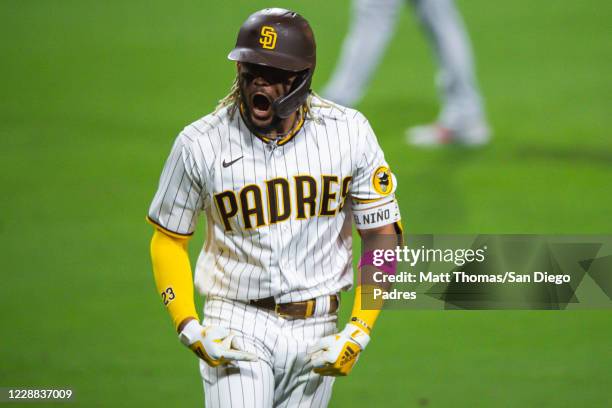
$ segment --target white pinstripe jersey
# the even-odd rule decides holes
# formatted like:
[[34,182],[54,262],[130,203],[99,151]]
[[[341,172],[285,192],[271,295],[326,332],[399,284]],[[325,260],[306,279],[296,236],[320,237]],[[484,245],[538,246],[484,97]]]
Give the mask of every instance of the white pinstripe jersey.
[[196,286],[202,294],[241,300],[257,299],[274,296],[278,303],[300,301],[334,293],[350,288],[353,280],[352,263],[352,225],[351,208],[358,202],[374,202],[378,205],[393,199],[396,183],[390,173],[382,151],[366,118],[356,110],[326,104],[313,96],[312,110],[298,132],[277,143],[266,141],[250,132],[238,111],[232,116],[229,108],[224,108],[189,125],[178,136],[163,170],[158,189],[148,212],[149,220],[170,233],[188,235],[193,234],[200,211],[206,213],[208,229],[207,241],[197,261],[195,276]]

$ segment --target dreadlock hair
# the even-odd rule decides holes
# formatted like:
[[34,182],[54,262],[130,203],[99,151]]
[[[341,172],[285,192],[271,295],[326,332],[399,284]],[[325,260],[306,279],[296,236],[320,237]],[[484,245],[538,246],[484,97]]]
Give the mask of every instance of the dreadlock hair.
[[240,103],[240,97],[239,76],[237,75],[232,84],[229,92],[226,96],[219,100],[214,112],[217,112],[225,107],[230,106],[229,113],[231,119],[232,119]]
[[[241,102],[241,98],[239,80],[239,76],[237,75],[232,84],[229,92],[226,96],[219,100],[214,112],[215,113],[224,108],[229,106],[229,111],[230,119],[232,119]],[[306,119],[314,120],[315,119],[312,108],[315,107],[333,107],[342,110],[341,107],[331,102],[323,100],[318,94],[311,90],[305,103],[305,107]],[[313,102],[313,97],[317,98],[318,102]]]

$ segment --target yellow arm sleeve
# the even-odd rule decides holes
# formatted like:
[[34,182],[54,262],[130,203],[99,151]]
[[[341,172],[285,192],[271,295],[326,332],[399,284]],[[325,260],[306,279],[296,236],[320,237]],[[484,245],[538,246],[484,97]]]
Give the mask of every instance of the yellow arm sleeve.
[[199,320],[195,307],[194,298],[194,289],[191,268],[187,248],[189,238],[172,237],[157,229],[156,229],[152,238],[150,247],[154,276],[157,290],[172,319],[175,329],[186,319],[191,317]]
[[362,293],[371,294],[375,285],[362,285],[360,284],[356,287],[353,307],[351,315],[350,323],[354,324],[361,328],[369,335],[380,313],[382,307],[382,303],[376,306],[376,310],[364,310],[362,307]]
[[[372,273],[377,269],[372,265],[368,263],[359,267],[358,276],[353,307],[350,322],[361,328],[369,335],[379,315],[385,301],[381,298],[375,299],[373,295],[375,288],[386,289],[386,284],[377,284],[371,281]],[[401,243],[401,224],[395,223],[372,229],[359,231],[362,239],[362,245],[364,253],[377,249],[393,249],[397,244]],[[398,235],[397,242],[391,242],[386,237],[392,236],[392,233]],[[368,279],[361,280],[364,273]],[[366,300],[365,309],[362,301]]]

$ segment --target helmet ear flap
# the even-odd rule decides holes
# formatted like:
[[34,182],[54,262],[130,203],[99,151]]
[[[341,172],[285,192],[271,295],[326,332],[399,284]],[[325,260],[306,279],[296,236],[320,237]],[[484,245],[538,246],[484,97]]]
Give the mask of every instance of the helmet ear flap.
[[307,69],[299,74],[295,80],[292,88],[288,94],[275,100],[272,104],[272,109],[279,118],[284,119],[288,117],[297,110],[305,103],[309,93],[312,79],[312,69]]

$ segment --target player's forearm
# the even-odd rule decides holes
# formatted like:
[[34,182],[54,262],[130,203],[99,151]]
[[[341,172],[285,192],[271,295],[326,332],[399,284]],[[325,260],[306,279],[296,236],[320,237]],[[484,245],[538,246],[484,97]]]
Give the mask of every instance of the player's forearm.
[[[374,272],[379,269],[370,264],[367,259],[362,259],[358,272],[358,283],[356,288],[353,309],[351,315],[351,323],[356,324],[370,334],[379,315],[384,302],[382,299],[374,299],[372,295],[374,288],[379,287],[385,290],[390,289],[390,283],[378,283],[373,281],[372,277]],[[368,254],[377,249],[395,249],[401,239],[396,228],[392,223],[381,227],[370,230],[363,230],[359,231],[362,239],[362,254]],[[368,299],[367,304],[363,304],[362,299]]]
[[171,237],[156,229],[151,241],[151,256],[155,281],[158,292],[172,319],[175,328],[180,331],[181,326],[192,319],[198,319],[194,301],[194,291],[191,268],[187,248],[188,240]]
[[[362,303],[362,295],[364,292],[366,297],[373,289],[367,286],[365,288],[359,283],[356,288],[352,312],[351,313],[350,323],[354,324],[363,329],[366,333],[370,334],[373,327],[380,313],[381,309],[365,309]],[[380,306],[382,307],[382,301]]]

